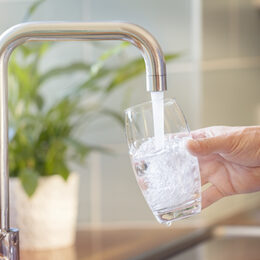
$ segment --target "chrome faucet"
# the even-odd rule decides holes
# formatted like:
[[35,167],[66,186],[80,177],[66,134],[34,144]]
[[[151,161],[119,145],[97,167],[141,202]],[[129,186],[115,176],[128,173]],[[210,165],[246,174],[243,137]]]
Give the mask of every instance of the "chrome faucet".
[[166,91],[166,70],[164,58],[162,51],[159,45],[152,35],[142,28],[136,25],[127,23],[115,22],[87,23],[55,22],[33,22],[16,25],[5,31],[0,37],[0,259],[6,259],[15,260],[19,259],[19,233],[17,229],[10,228],[9,221],[9,183],[8,160],[8,64],[9,58],[13,50],[18,46],[26,42],[33,41],[69,41],[118,40],[130,42],[140,50],[144,59],[146,67],[146,85],[147,91]]

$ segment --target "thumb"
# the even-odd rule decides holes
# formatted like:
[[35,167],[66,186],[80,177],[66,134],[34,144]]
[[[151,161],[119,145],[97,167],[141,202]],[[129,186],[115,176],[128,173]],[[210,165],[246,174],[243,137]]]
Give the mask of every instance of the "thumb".
[[188,141],[187,143],[187,147],[190,152],[195,155],[199,155],[203,156],[208,155],[214,153],[226,152],[230,151],[232,144],[230,141],[230,139],[223,135],[221,136],[212,137],[208,138],[194,139]]

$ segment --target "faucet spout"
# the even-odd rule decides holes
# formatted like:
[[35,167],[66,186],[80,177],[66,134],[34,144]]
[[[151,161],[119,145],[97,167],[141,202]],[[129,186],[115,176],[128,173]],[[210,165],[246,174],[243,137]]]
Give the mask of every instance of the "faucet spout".
[[[10,252],[15,250],[11,247],[17,247],[18,243],[17,240],[18,235],[17,231],[11,230],[9,226],[9,184],[8,161],[8,72],[7,68],[10,55],[14,48],[26,42],[33,41],[89,41],[118,40],[130,42],[140,50],[144,59],[146,67],[146,89],[151,92],[158,91],[166,91],[166,68],[163,53],[158,43],[152,35],[144,29],[136,25],[127,23],[115,22],[87,23],[55,22],[33,22],[29,23],[19,24],[10,28],[0,36],[0,232],[6,234],[15,234],[16,240],[16,244],[10,242]],[[11,254],[10,259],[19,259],[19,249],[17,254]],[[13,236],[9,235],[8,238]]]
[[0,55],[8,49],[12,51],[14,47],[29,41],[94,41],[117,40],[126,41],[131,43],[139,49],[144,59],[146,67],[146,85],[147,91],[166,91],[166,68],[163,53],[160,46],[154,37],[147,31],[141,27],[134,24],[119,22],[106,22],[84,23],[54,22],[33,22],[31,23],[23,23],[12,27],[2,34],[0,38]]

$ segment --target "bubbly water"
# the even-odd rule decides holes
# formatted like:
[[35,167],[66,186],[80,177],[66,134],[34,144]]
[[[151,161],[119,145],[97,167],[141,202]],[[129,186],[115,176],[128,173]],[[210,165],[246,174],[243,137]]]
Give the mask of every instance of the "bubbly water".
[[151,92],[152,107],[153,113],[154,133],[155,140],[155,144],[158,149],[163,147],[164,143],[164,101],[163,96],[164,98],[164,92]]
[[186,142],[191,137],[178,137],[178,135],[170,134],[164,136],[164,145],[163,149],[158,150],[155,138],[146,139],[137,150],[133,149],[130,152],[137,181],[148,204],[159,222],[169,224],[174,220],[186,217],[194,214],[200,212],[200,176],[197,158],[191,155],[186,148]]

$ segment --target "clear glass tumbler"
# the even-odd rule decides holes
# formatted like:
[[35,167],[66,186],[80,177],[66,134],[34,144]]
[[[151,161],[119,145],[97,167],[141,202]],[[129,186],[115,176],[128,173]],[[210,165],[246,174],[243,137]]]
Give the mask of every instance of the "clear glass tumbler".
[[201,211],[201,187],[199,167],[197,158],[191,155],[186,148],[186,143],[188,139],[192,138],[185,118],[181,110],[174,99],[166,99],[164,102],[164,141],[163,146],[159,147],[156,144],[154,136],[154,128],[152,102],[148,102],[128,108],[125,112],[125,122],[126,132],[132,166],[139,186],[147,202],[158,222],[170,225],[174,221],[194,215]]

